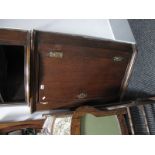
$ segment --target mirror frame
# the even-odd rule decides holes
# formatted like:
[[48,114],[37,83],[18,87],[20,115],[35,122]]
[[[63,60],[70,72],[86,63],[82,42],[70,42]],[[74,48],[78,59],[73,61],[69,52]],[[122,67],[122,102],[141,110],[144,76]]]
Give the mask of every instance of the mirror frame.
[[106,116],[117,115],[117,116],[121,130],[122,135],[127,135],[129,134],[127,126],[125,120],[124,115],[128,113],[127,112],[126,108],[123,108],[115,110],[102,110],[102,111],[92,107],[86,106],[82,107],[79,107],[73,114],[71,128],[71,135],[80,135],[80,129],[81,121],[81,117],[82,117],[87,114],[91,114],[97,117]]
[[10,122],[0,123],[0,134],[2,135],[6,135],[10,132],[12,132],[18,130],[24,129],[27,128],[42,129],[43,124],[45,120],[46,119],[41,119],[37,120],[30,120],[24,121],[14,122]]

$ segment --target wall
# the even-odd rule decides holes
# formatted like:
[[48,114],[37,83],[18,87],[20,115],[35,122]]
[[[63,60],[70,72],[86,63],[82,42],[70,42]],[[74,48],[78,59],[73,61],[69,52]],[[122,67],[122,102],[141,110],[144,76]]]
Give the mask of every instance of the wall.
[[0,28],[6,27],[7,28],[15,28],[29,30],[34,29],[46,31],[59,32],[65,33],[78,35],[82,35],[91,36],[99,38],[104,38],[113,39],[112,31],[111,30],[109,26],[109,20],[103,19],[85,19],[87,20],[81,19],[76,19],[78,20],[70,19],[50,19],[46,20],[0,20]]
[[135,40],[130,27],[128,21],[124,19],[111,19],[113,20],[109,20],[111,27],[112,32],[114,36],[114,39],[118,41],[128,42],[133,43],[135,43]]
[[110,39],[118,41],[128,42],[135,43],[135,39],[134,38],[127,20],[123,19],[109,19],[111,20],[105,19],[54,19],[38,20],[30,19],[26,20],[18,19],[14,19],[10,20],[6,19],[0,19],[0,28],[14,28],[19,29],[30,30],[34,29],[46,31],[59,32],[70,34],[79,35],[89,36],[99,38],[103,38]]

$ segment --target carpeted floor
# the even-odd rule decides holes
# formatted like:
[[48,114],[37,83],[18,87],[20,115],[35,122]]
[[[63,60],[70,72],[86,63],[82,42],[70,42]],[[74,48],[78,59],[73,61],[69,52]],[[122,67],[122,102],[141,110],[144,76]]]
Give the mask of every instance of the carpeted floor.
[[[131,78],[129,82],[128,90],[126,96],[129,98],[143,98],[151,96],[155,96],[155,20],[128,20],[136,41],[138,50],[138,55],[136,60]],[[144,120],[139,109],[136,106],[135,108],[131,108],[131,112],[133,117],[133,121],[136,135],[137,134],[147,134],[146,129],[144,126]],[[145,105],[145,110],[148,123],[150,132],[150,134],[155,134],[155,104]]]

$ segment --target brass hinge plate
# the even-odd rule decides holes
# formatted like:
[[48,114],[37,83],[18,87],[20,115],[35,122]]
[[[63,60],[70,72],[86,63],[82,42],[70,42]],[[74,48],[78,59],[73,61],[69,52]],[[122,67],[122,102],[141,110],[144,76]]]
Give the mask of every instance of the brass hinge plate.
[[63,52],[57,51],[53,51],[55,50],[51,51],[48,53],[48,56],[51,58],[63,58]]

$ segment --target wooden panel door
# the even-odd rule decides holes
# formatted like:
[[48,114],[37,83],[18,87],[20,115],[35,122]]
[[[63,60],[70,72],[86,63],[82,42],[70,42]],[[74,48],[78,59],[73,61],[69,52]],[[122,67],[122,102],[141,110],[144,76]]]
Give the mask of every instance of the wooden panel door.
[[133,51],[132,50],[132,46],[129,44],[86,38],[56,33],[52,33],[36,31],[34,39],[35,40],[34,47],[36,54],[38,54],[38,71],[36,72],[38,79],[38,92],[37,97],[38,101],[36,106],[37,110],[62,108],[78,106],[87,102],[99,101],[104,103],[105,102],[109,102],[119,100],[123,80],[127,70],[127,67],[131,59]]

